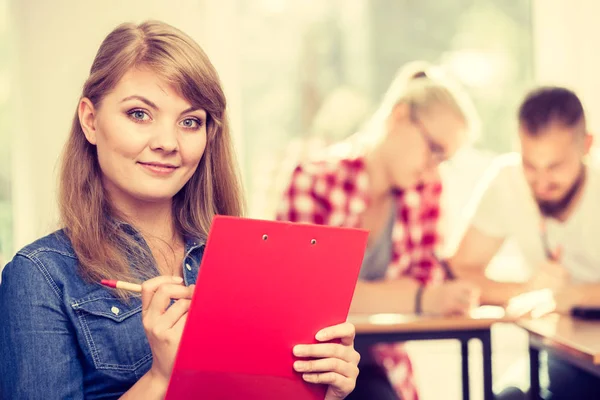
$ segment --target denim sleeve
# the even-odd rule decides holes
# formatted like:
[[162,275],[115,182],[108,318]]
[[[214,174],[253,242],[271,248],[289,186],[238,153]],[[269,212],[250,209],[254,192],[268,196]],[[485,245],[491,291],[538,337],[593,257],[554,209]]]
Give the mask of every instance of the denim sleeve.
[[46,268],[36,259],[17,255],[4,269],[0,286],[0,392],[3,399],[83,399],[83,371],[78,356],[78,347],[74,331],[65,311],[65,307],[60,295],[60,289],[48,274]]

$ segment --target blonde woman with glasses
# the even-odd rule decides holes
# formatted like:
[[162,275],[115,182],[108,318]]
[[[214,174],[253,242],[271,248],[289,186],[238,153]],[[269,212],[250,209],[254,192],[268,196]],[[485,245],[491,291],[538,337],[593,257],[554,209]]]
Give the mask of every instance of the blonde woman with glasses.
[[[417,61],[401,69],[388,90],[379,108],[364,129],[345,141],[331,147],[325,154],[301,164],[294,171],[278,211],[278,219],[300,222],[363,228],[370,231],[368,245],[351,310],[356,313],[411,313],[460,314],[468,312],[478,301],[477,289],[467,282],[446,280],[446,272],[436,260],[434,252],[441,239],[438,231],[441,185],[437,172],[438,165],[449,158],[467,141],[475,120],[472,105],[462,92],[456,88],[435,67]],[[356,399],[393,399],[414,400],[418,398],[409,359],[403,347],[397,344],[381,344],[372,349],[361,349],[361,370],[356,389],[349,398]]]

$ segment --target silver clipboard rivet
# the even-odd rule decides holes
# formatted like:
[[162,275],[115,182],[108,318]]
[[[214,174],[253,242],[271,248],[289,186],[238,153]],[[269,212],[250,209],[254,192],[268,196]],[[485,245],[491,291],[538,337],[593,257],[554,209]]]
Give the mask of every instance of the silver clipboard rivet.
[[268,239],[268,235],[264,234],[262,237],[262,240],[265,241]]
[[316,239],[312,239],[311,241],[311,245],[315,245],[317,243]]

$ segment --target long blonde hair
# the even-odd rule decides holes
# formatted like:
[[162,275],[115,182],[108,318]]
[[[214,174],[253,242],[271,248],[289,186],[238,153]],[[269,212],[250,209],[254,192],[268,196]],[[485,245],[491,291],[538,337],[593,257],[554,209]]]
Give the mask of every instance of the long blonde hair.
[[[191,104],[207,112],[207,144],[205,152],[195,173],[173,199],[173,224],[181,235],[202,240],[207,236],[212,219],[217,214],[237,216],[242,215],[244,206],[240,181],[230,136],[225,98],[217,72],[204,52],[194,40],[170,25],[156,21],[148,21],[138,25],[127,23],[116,27],[103,41],[95,58],[81,96],[89,98],[96,108],[100,106],[105,95],[114,88],[126,72],[133,68],[149,68],[171,85]],[[104,190],[95,146],[86,140],[76,111],[69,137],[63,153],[59,187],[59,203],[61,223],[79,260],[80,272],[85,279],[94,280],[106,278],[139,281],[156,274],[146,265],[151,254],[147,247],[124,229],[123,216],[117,214]]]

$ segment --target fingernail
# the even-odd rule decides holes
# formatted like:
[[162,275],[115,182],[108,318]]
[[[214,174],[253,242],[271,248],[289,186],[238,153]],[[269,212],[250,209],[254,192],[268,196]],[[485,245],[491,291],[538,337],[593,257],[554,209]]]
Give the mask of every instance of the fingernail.
[[173,275],[172,280],[177,283],[181,283],[183,282],[183,278],[178,276],[174,276]]
[[325,331],[320,331],[316,334],[315,338],[320,341],[323,341],[327,339],[327,335]]
[[294,364],[294,369],[299,372],[304,371],[305,367],[305,363],[300,361],[296,361]]
[[302,356],[303,351],[302,346],[298,345],[293,348],[293,354],[296,356]]

